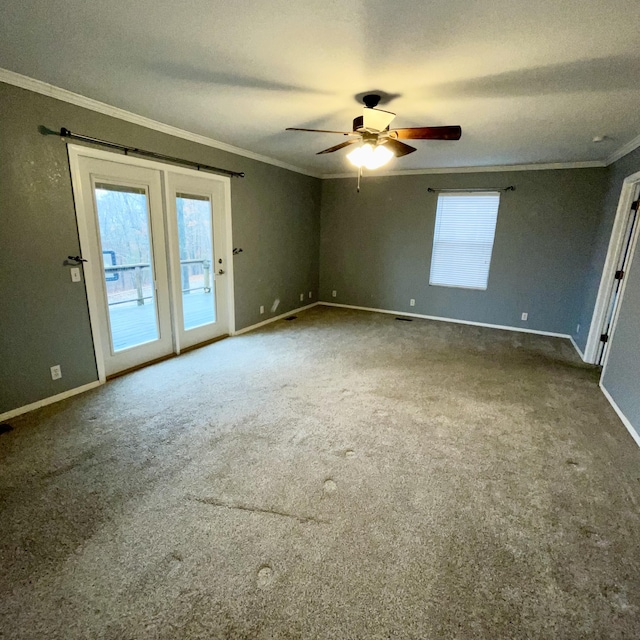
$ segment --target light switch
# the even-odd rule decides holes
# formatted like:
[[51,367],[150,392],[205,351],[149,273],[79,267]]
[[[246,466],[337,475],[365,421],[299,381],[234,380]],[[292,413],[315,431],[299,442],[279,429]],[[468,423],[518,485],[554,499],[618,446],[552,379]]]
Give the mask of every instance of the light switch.
[[73,282],[80,282],[81,280],[80,268],[78,267],[72,267],[70,270],[72,283]]

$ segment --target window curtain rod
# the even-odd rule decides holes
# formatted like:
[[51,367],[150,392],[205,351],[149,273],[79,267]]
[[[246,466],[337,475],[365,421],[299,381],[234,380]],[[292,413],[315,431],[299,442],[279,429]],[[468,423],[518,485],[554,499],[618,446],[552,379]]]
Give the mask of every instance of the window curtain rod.
[[59,135],[63,138],[71,140],[76,140],[123,151],[126,156],[129,153],[158,160],[161,160],[201,170],[233,177],[245,177],[245,172],[237,172],[208,165],[171,156],[157,153],[123,145],[79,134],[75,134],[63,127],[59,132],[51,131],[41,126],[40,131],[44,134],[52,134]]
[[459,192],[478,192],[501,191],[515,191],[515,186],[512,185],[507,187],[501,188],[477,188],[457,189],[435,188],[428,187],[427,191],[432,193],[441,192],[448,192],[452,193]]

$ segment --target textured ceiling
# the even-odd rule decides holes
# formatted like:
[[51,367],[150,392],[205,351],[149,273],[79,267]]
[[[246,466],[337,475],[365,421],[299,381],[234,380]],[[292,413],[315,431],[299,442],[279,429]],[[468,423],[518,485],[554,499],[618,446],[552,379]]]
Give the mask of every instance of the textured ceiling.
[[[280,160],[320,175],[349,171],[344,151],[320,157],[314,153],[343,140],[338,136],[283,131],[290,126],[348,130],[360,109],[355,96],[376,88],[394,96],[384,108],[398,113],[392,126],[461,124],[464,134],[459,142],[416,141],[417,152],[392,162],[390,169],[401,170],[427,168],[602,160],[640,134],[640,41],[637,24],[638,0],[477,0],[391,1],[289,0],[136,0],[24,0],[4,3],[0,28],[0,66],[168,124]],[[604,142],[593,144],[593,136],[607,136]]]

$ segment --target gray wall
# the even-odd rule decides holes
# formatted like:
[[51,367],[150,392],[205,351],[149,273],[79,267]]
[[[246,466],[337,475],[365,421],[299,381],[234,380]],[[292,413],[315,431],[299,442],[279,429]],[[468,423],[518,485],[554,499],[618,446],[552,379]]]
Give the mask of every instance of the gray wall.
[[[38,134],[39,124],[55,130],[63,126],[76,132],[247,173],[246,179],[232,179],[233,245],[244,249],[234,260],[235,276],[236,325],[239,329],[302,305],[298,296],[311,290],[316,300],[319,278],[320,180],[173,137],[18,88],[0,83],[0,288],[0,413],[90,382],[97,379],[84,286],[70,281],[69,268],[63,265],[66,256],[80,252],[65,143],[57,137]],[[49,366],[62,365],[63,377],[59,382],[50,380]],[[276,297],[282,301],[274,315],[268,310]],[[265,315],[259,315],[259,305],[267,307]]]
[[[631,423],[638,434],[640,434],[640,241],[632,257],[631,267],[628,273],[624,296],[620,306],[618,320],[610,346],[609,356],[602,383]],[[595,265],[604,264],[608,242],[623,182],[626,177],[640,170],[640,148],[624,157],[610,167],[610,187],[607,196],[606,218],[601,235],[603,239],[600,243],[600,253],[594,256]]]
[[[607,175],[606,169],[567,170],[374,177],[364,177],[360,194],[355,191],[355,178],[323,180],[321,239],[321,300],[340,303],[568,334],[574,331],[582,306],[582,289],[601,215]],[[504,193],[501,198],[488,290],[480,291],[428,286],[434,228],[437,194],[428,193],[426,188],[493,188],[514,185],[517,191]],[[529,312],[528,322],[521,321],[521,312]],[[416,299],[416,307],[409,307],[410,298]],[[332,290],[337,290],[337,298],[331,296]]]

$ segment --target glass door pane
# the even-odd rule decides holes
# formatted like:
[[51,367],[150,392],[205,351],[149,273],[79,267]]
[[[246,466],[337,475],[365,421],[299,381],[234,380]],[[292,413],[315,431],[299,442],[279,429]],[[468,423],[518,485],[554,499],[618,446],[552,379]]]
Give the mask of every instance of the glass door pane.
[[146,190],[142,188],[95,182],[94,190],[104,268],[104,275],[112,353],[157,340],[159,336],[157,309],[154,281],[148,196]]
[[216,322],[215,287],[215,267],[213,246],[212,213],[211,201],[209,197],[176,192],[176,207],[179,247],[180,269],[183,315],[183,329],[187,330]]

